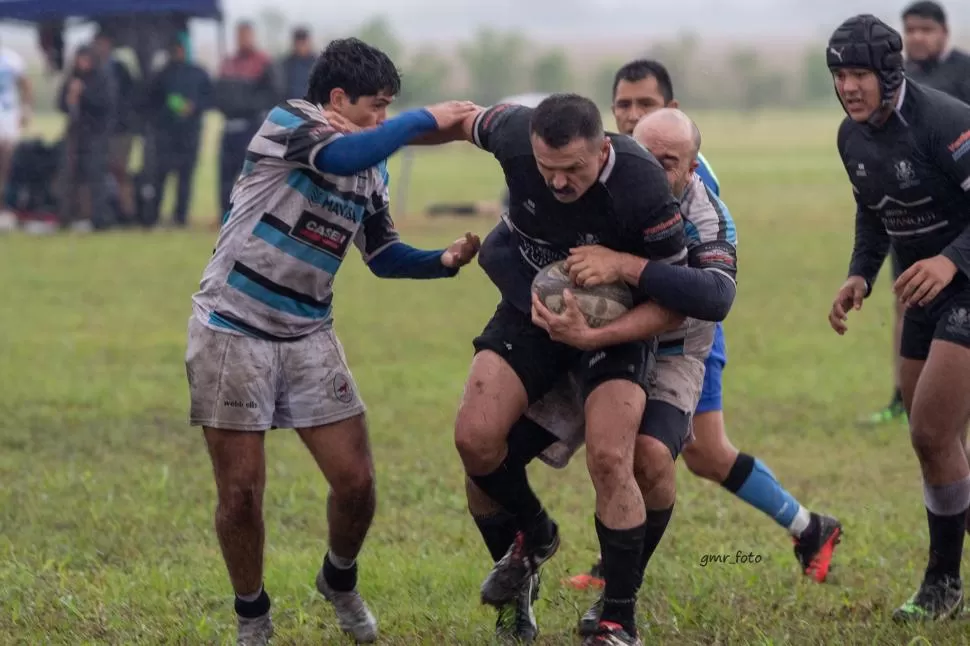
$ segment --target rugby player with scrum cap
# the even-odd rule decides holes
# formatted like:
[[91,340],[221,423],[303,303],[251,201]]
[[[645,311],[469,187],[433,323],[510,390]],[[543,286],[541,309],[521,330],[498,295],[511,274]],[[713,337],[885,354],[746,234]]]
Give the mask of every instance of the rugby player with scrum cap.
[[828,318],[836,333],[845,335],[848,312],[861,309],[891,247],[899,260],[901,273],[892,286],[895,296],[905,307],[900,345],[900,388],[908,416],[912,444],[920,464],[929,534],[929,560],[917,592],[892,614],[897,621],[934,620],[957,617],[964,603],[960,568],[970,496],[970,469],[961,438],[970,421],[970,292],[970,106],[942,92],[917,83],[904,75],[901,34],[874,16],[865,13],[848,19],[833,32],[826,49],[827,63],[833,74],[836,93],[847,114],[838,131],[837,144],[856,203],[854,244],[847,279],[835,297]]
[[[405,112],[385,122],[386,109],[400,89],[400,76],[386,54],[354,38],[332,41],[314,64],[305,99],[285,101],[272,109],[251,143],[211,260],[205,270],[189,322],[186,364],[191,400],[190,423],[203,429],[217,484],[216,530],[234,593],[239,646],[264,646],[273,634],[270,597],[263,586],[265,431],[278,427],[296,429],[330,485],[327,508],[329,547],[316,578],[316,588],[333,607],[340,627],[361,643],[377,640],[377,621],[357,590],[357,559],[375,510],[374,470],[362,402],[332,326],[333,280],[351,246],[357,246],[370,270],[379,277],[426,279],[452,277],[475,256],[480,243],[470,234],[445,249],[425,252],[402,243],[389,216],[387,156],[419,136],[458,124],[477,107],[467,102],[451,102]],[[338,134],[336,122],[368,130],[346,135]]]
[[[952,46],[947,15],[942,6],[930,0],[919,0],[906,7],[901,16],[903,24],[904,72],[913,81],[944,92],[970,105],[970,55]],[[905,410],[899,386],[899,348],[905,309],[897,299],[894,308],[894,321],[892,343],[894,389],[889,404],[864,418],[863,422],[869,424],[881,424],[905,417]],[[890,249],[890,267],[893,280],[897,279],[902,272],[896,254]]]

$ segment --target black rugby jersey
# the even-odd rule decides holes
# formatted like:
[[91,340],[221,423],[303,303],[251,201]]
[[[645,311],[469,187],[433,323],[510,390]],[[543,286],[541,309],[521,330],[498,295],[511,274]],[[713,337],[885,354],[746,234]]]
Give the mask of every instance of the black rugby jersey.
[[544,266],[567,257],[571,248],[584,245],[598,244],[617,251],[630,253],[654,261],[684,265],[687,258],[685,230],[678,203],[672,194],[663,169],[651,154],[629,137],[608,133],[612,145],[608,160],[595,184],[577,200],[571,203],[560,202],[554,196],[537,168],[530,141],[530,121],[532,109],[520,105],[500,104],[483,111],[474,122],[473,139],[476,145],[493,154],[502,166],[509,191],[508,221],[519,253],[527,265],[525,271],[531,277]]
[[970,106],[941,92],[906,79],[897,106],[885,125],[880,127],[857,123],[846,117],[838,131],[838,149],[850,180],[857,205],[855,242],[849,274],[863,277],[871,288],[891,245],[903,270],[920,260],[942,254],[954,262],[960,271],[951,287],[965,286],[970,270]]
[[924,86],[935,88],[966,103],[970,104],[970,55],[956,49],[952,49],[937,60],[919,62],[911,60],[907,60],[905,69],[908,77]]

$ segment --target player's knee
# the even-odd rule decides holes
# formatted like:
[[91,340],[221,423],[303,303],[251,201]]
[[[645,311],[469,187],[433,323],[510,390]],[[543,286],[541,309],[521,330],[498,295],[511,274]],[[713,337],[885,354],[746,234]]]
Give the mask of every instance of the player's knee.
[[376,492],[375,477],[372,463],[368,462],[353,466],[343,470],[341,474],[330,483],[332,495],[336,497],[343,503],[362,506],[370,504],[375,498]]
[[954,444],[959,441],[961,430],[943,422],[931,414],[923,414],[917,410],[911,420],[911,442],[914,450],[921,461],[931,460],[950,451]]
[[699,444],[692,443],[685,446],[683,453],[683,459],[689,471],[694,475],[701,478],[717,482],[723,481],[730,471],[732,463],[719,458],[717,451],[712,451],[710,447],[706,447]]
[[634,472],[638,485],[645,497],[652,492],[662,493],[662,490],[670,489],[672,493],[675,480],[675,464],[669,448],[660,441],[652,437],[641,435],[637,440],[635,453]]
[[219,491],[217,515],[217,519],[230,525],[245,524],[256,522],[261,518],[262,510],[262,485],[254,481],[248,482],[242,479],[238,479],[232,482],[224,484]]
[[489,472],[498,466],[501,461],[505,448],[504,437],[481,415],[473,415],[460,410],[455,426],[455,446],[467,470],[477,473],[482,471]]
[[632,477],[633,467],[630,447],[613,445],[606,443],[599,443],[594,445],[587,445],[587,465],[590,476],[595,485],[604,484],[618,481],[625,478]]

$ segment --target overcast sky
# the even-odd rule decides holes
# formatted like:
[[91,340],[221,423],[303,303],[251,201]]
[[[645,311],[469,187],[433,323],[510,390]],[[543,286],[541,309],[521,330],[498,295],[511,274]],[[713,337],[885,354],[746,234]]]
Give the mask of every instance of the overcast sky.
[[[536,38],[559,40],[572,37],[591,38],[615,36],[659,35],[688,29],[718,37],[779,37],[787,34],[807,36],[828,32],[842,20],[855,13],[872,12],[895,25],[902,10],[908,3],[895,0],[684,0],[355,0],[351,2],[308,0],[285,0],[277,5],[286,13],[327,31],[351,28],[372,15],[386,15],[405,39],[461,39],[482,25],[505,29],[520,29]],[[959,40],[970,39],[970,0],[952,0],[944,3]],[[267,0],[225,0],[223,5],[230,18],[257,15]]]
[[[344,35],[373,16],[385,16],[406,44],[451,43],[463,40],[482,27],[520,31],[534,41],[567,43],[578,39],[587,45],[601,41],[605,43],[656,38],[669,39],[689,30],[715,41],[750,41],[752,46],[796,40],[801,41],[825,39],[839,22],[856,13],[872,12],[898,27],[900,11],[910,2],[898,0],[624,0],[350,0],[222,0],[229,23],[241,18],[253,19],[260,27],[259,14],[269,6],[282,12],[290,24],[308,24],[321,46],[328,37]],[[970,0],[945,1],[955,42],[970,48]],[[35,32],[0,26],[0,39],[29,57],[38,54]],[[216,27],[210,21],[194,21],[192,34],[200,42],[214,42]],[[75,31],[68,37],[71,43],[90,36],[86,30]]]

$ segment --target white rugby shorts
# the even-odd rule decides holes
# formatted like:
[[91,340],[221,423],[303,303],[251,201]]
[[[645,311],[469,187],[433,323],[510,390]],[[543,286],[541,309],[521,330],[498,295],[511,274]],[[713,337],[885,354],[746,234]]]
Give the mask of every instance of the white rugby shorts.
[[343,348],[332,329],[328,327],[299,340],[291,342],[275,342],[214,330],[206,326],[193,315],[188,324],[188,340],[185,361],[190,393],[190,424],[226,430],[263,431],[273,428],[309,428],[336,423],[364,413],[365,407],[347,364]]

